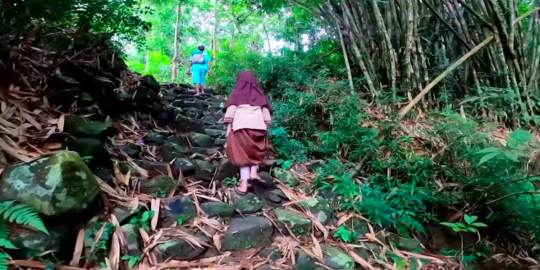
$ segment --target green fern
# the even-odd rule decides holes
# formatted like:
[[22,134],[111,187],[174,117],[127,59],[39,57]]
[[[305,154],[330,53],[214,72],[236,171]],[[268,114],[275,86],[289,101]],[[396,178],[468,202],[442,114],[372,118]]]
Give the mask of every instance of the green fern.
[[[18,249],[9,239],[9,228],[8,223],[14,223],[28,226],[47,234],[49,233],[39,216],[37,211],[33,208],[25,205],[19,204],[15,201],[7,201],[0,204],[0,249]],[[0,270],[8,270],[10,257],[5,253],[0,251]]]
[[36,229],[44,233],[49,234],[49,233],[42,221],[39,217],[38,212],[33,208],[22,204],[18,204],[14,201],[8,201],[0,204],[0,218],[13,223],[25,225]]
[[8,255],[4,253],[0,252],[0,270],[7,270],[8,268],[10,259]]

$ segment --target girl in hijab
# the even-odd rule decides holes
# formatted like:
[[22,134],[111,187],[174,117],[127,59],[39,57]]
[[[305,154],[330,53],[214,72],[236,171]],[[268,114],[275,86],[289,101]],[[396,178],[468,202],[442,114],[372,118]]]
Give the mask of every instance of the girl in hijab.
[[229,97],[225,105],[226,111],[224,121],[228,123],[227,132],[227,152],[232,164],[236,166],[240,167],[240,183],[236,190],[241,195],[247,194],[248,186],[248,180],[260,180],[257,173],[259,165],[264,162],[269,143],[268,142],[267,128],[271,122],[272,109],[268,99],[259,86],[259,82],[251,72],[247,71],[243,71],[238,74],[235,88]]

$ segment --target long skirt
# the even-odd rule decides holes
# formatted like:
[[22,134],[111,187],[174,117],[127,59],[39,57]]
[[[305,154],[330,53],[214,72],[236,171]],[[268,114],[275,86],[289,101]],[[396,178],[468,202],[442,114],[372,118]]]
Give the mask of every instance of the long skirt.
[[227,153],[233,165],[241,167],[246,166],[258,165],[264,162],[267,154],[269,142],[268,141],[268,135],[266,130],[240,129],[241,130],[231,131],[227,139]]

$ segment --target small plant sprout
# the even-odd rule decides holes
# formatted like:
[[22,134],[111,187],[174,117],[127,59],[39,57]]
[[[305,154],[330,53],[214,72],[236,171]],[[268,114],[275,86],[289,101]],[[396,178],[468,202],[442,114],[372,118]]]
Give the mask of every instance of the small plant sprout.
[[470,216],[466,214],[465,213],[464,219],[465,223],[459,223],[443,222],[439,223],[442,225],[450,228],[456,232],[469,232],[476,233],[478,232],[477,228],[483,227],[487,227],[487,225],[483,223],[475,221],[479,218],[476,216]]

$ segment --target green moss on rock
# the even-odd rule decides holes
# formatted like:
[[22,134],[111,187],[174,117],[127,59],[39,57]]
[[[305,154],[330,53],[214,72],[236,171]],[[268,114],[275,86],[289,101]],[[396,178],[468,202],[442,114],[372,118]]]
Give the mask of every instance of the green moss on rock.
[[289,231],[285,228],[285,224],[294,234],[300,235],[298,234],[304,234],[310,231],[312,224],[311,220],[293,211],[285,209],[279,208],[274,210],[274,215],[277,217],[278,225],[283,232],[287,232]]
[[79,210],[86,209],[101,191],[99,186],[93,174],[82,159],[76,152],[67,151],[63,151],[58,154],[40,159],[29,163],[12,166],[6,168],[0,179],[0,201],[17,200],[24,204],[34,207],[42,214],[52,216]]

